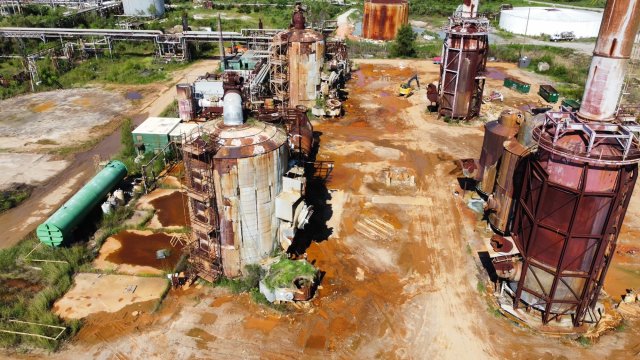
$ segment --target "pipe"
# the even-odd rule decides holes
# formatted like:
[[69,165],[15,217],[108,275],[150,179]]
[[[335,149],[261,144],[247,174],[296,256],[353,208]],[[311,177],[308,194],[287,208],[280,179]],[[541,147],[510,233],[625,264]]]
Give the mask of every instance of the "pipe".
[[243,118],[242,97],[238,92],[234,91],[229,91],[224,95],[223,102],[223,121],[224,125],[231,126],[237,126],[243,124]]
[[462,10],[462,16],[464,17],[473,18],[477,17],[477,11],[479,4],[479,0],[465,0],[463,1]]
[[600,121],[613,121],[623,87],[626,73],[628,60],[631,56],[635,37],[640,28],[640,0],[609,0],[606,5],[598,37],[583,96],[582,104],[577,116],[587,120]]

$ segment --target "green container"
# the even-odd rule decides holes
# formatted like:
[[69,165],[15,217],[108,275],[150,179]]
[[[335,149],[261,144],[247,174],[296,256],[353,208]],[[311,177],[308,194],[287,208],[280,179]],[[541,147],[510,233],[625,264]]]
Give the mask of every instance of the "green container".
[[577,111],[579,110],[581,106],[581,102],[577,100],[569,99],[564,99],[561,103],[562,106],[566,108],[570,108],[573,111]]
[[559,99],[559,94],[557,90],[553,87],[550,85],[541,85],[538,94],[549,103],[556,103]]
[[41,242],[51,246],[58,246],[69,237],[72,232],[77,226],[89,213],[94,207],[103,201],[106,196],[127,174],[126,166],[121,161],[111,161],[92,179],[50,217],[43,223],[37,227],[36,233]]
[[505,87],[513,89],[521,93],[525,94],[529,93],[531,85],[510,77],[504,79],[504,85]]

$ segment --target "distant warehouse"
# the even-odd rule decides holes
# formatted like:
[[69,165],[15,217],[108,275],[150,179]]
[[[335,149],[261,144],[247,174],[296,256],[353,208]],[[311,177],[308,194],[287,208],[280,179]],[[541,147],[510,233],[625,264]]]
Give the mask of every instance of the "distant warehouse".
[[594,38],[598,36],[601,21],[602,21],[603,12],[594,10],[595,11],[577,9],[536,7],[514,7],[516,8],[501,11],[499,24],[500,28],[515,34],[538,36],[545,34],[550,35],[558,33],[571,31],[579,38]]

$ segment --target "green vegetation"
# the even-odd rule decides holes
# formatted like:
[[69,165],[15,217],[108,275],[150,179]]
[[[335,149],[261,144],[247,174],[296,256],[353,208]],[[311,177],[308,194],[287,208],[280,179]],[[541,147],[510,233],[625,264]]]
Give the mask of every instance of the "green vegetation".
[[295,278],[300,277],[306,277],[315,278],[317,271],[310,263],[304,260],[291,260],[285,257],[281,257],[279,261],[272,265],[264,278],[265,285],[271,289],[280,288],[287,288],[291,287]]
[[[548,76],[552,79],[558,82],[556,88],[562,96],[569,98],[574,98],[578,99],[582,96],[588,73],[590,62],[590,57],[585,55],[580,54],[570,49],[546,46],[526,45],[511,44],[505,45],[490,46],[489,57],[494,57],[498,60],[508,62],[517,62],[521,53],[531,58],[531,63],[528,69]],[[543,72],[538,72],[538,65],[541,61],[550,64],[550,70]]]
[[400,27],[397,35],[395,40],[391,47],[391,57],[415,57],[417,54],[415,46],[416,35],[409,24],[405,24]]
[[478,292],[482,294],[484,294],[486,291],[486,287],[483,281],[478,279],[476,287]]
[[24,185],[18,185],[6,190],[0,191],[0,213],[1,213],[17,206],[31,195],[32,188],[28,186]]
[[[436,0],[410,0],[410,16],[413,18],[418,18],[422,16],[450,16],[462,2],[455,0],[446,0],[442,1]],[[507,3],[516,6],[545,6],[542,4],[531,3],[525,0],[512,0],[506,2],[502,0],[484,0],[480,2],[479,12],[492,13],[498,13],[501,5]],[[606,0],[561,0],[559,1],[547,1],[560,5],[564,5],[588,7],[594,7],[603,8],[605,4]]]
[[[60,340],[56,341],[39,338],[4,333],[0,333],[0,346],[4,347],[33,346],[54,350],[58,347],[62,339],[73,336],[79,328],[79,322],[75,321],[65,322],[52,312],[51,308],[55,300],[62,296],[71,287],[73,274],[79,269],[81,265],[89,261],[91,257],[86,247],[82,245],[74,245],[62,248],[53,248],[45,246],[41,246],[30,255],[30,259],[42,259],[60,261],[54,262],[37,263],[41,271],[34,271],[30,266],[36,264],[22,258],[40,242],[34,234],[30,234],[27,238],[17,245],[8,249],[0,250],[0,271],[3,279],[24,282],[31,284],[38,284],[43,288],[32,294],[24,289],[23,294],[6,295],[11,288],[5,285],[0,286],[0,297],[4,305],[0,308],[0,319],[16,319],[43,324],[69,327]],[[51,329],[42,327],[0,321],[0,328],[9,330],[33,333],[48,336],[55,336]]]
[[229,288],[232,293],[237,294],[243,293],[252,292],[253,289],[257,289],[259,284],[260,278],[262,271],[259,265],[253,264],[245,266],[245,276],[240,278],[232,279],[224,277],[220,278],[215,285],[224,287]]
[[591,345],[591,340],[588,338],[581,335],[576,340],[579,344],[585,347],[587,347]]

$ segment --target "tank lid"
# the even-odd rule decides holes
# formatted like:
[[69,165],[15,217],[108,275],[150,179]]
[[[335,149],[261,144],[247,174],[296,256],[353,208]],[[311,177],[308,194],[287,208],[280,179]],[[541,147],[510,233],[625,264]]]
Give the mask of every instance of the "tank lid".
[[207,122],[203,127],[203,131],[210,133],[212,138],[215,138],[219,147],[215,155],[216,159],[226,159],[243,158],[255,156],[276,150],[285,144],[287,140],[286,132],[280,127],[270,124],[253,120],[237,126],[229,126],[220,120]]

